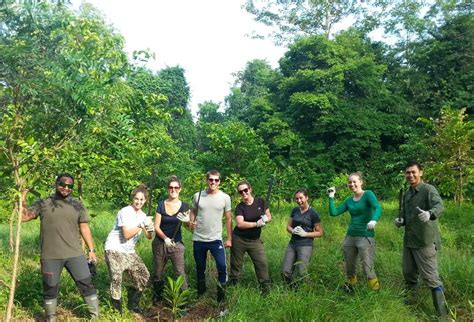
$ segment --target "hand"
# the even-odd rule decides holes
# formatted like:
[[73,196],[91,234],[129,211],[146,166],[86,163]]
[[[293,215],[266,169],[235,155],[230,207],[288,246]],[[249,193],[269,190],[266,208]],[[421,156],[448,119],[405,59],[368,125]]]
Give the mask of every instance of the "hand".
[[269,222],[270,220],[268,216],[266,215],[262,215],[261,218],[264,222],[265,224]]
[[139,223],[137,227],[141,229],[145,229],[146,225],[144,221],[140,223]]
[[232,241],[231,239],[227,239],[224,244],[225,249],[226,248],[228,248],[232,247]]
[[417,210],[421,212],[418,215],[418,219],[419,217],[420,221],[425,222],[425,223],[429,221],[431,215],[429,211],[422,210],[421,208],[417,207]]
[[192,231],[194,231],[196,229],[197,223],[195,221],[193,222],[190,221],[188,224],[189,229]]
[[375,226],[377,223],[376,221],[372,220],[368,222],[367,225],[367,229],[370,230],[374,230]]
[[256,222],[256,227],[261,227],[265,226],[265,222],[262,218],[260,219]]
[[95,263],[93,264],[97,263],[97,259],[95,251],[89,251],[88,258],[88,262],[91,263]]
[[399,217],[395,218],[394,223],[397,228],[399,228],[404,225],[404,219],[402,218],[397,218]]
[[189,211],[184,213],[181,213],[181,212],[177,214],[177,219],[181,221],[182,222],[187,223],[191,222],[190,221]]
[[166,237],[164,241],[166,246],[166,247],[171,248],[175,247],[176,245],[176,243],[174,241],[167,237],[167,239]]
[[331,187],[327,189],[327,193],[329,198],[334,198],[335,196],[336,191],[335,187]]

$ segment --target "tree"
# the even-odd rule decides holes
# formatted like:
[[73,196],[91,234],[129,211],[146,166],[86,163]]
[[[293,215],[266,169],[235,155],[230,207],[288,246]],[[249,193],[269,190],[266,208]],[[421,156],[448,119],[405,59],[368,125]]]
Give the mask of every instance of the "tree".
[[427,177],[434,179],[440,192],[447,196],[452,196],[457,203],[462,203],[464,199],[466,188],[474,183],[473,156],[474,128],[474,121],[468,119],[466,113],[466,109],[454,109],[450,107],[444,107],[439,118],[435,119],[419,119],[435,134],[425,137],[425,144],[431,147],[427,169]]
[[225,117],[223,113],[219,111],[220,107],[220,103],[216,103],[211,101],[205,101],[205,102],[198,104],[199,111],[198,112],[199,121],[205,123],[219,123],[223,122]]
[[77,16],[60,4],[54,6],[41,2],[28,5],[9,5],[2,7],[1,13],[4,23],[0,33],[0,56],[2,60],[0,67],[0,94],[2,127],[0,129],[0,148],[7,160],[2,160],[2,172],[11,173],[13,187],[8,187],[10,192],[16,190],[15,194],[9,193],[18,204],[14,263],[7,316],[7,321],[11,318],[19,252],[22,204],[25,196],[24,189],[35,184],[43,173],[47,173],[46,160],[58,153],[73,137],[80,136],[83,123],[106,113],[120,102],[118,98],[123,92],[123,83],[120,79],[127,64],[126,54],[123,50],[123,39],[106,26],[94,10],[86,6]]
[[338,0],[311,0],[307,1],[303,0],[286,0],[282,1],[266,0],[260,1],[264,5],[258,5],[256,0],[247,0],[244,8],[251,14],[255,16],[255,20],[265,25],[278,28],[269,35],[279,44],[286,43],[300,37],[324,34],[327,39],[332,34],[334,25],[340,22],[344,19],[350,16],[358,18],[364,17],[367,13],[367,5],[359,1],[355,0],[344,1]]

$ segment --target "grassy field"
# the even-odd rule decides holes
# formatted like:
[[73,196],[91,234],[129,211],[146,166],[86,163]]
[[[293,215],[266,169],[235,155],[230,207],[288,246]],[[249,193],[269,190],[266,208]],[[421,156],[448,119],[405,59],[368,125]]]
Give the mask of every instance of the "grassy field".
[[[379,292],[370,291],[364,282],[364,277],[359,274],[360,282],[354,295],[347,295],[338,290],[344,280],[341,246],[349,219],[348,215],[336,218],[328,217],[326,204],[317,203],[313,205],[321,215],[324,229],[324,236],[316,241],[309,269],[309,280],[297,291],[292,291],[284,285],[280,277],[281,260],[289,239],[285,226],[292,205],[271,208],[275,219],[264,229],[263,235],[272,282],[270,294],[264,298],[259,295],[252,264],[247,257],[241,285],[229,288],[226,307],[229,313],[220,319],[228,321],[320,321],[324,320],[345,321],[427,321],[435,318],[429,290],[424,287],[418,294],[416,304],[408,306],[404,304],[403,281],[401,274],[401,253],[403,229],[396,229],[391,222],[396,215],[396,203],[385,202],[383,216],[376,228],[377,251],[376,268],[382,287]],[[474,204],[458,208],[449,204],[440,223],[443,245],[440,255],[440,273],[445,285],[447,299],[452,319],[460,321],[474,321],[474,287],[473,226]],[[39,270],[39,250],[38,243],[39,221],[22,225],[21,262],[15,301],[14,317],[19,320],[37,319],[42,317],[41,277]],[[116,209],[92,209],[94,217],[91,224],[99,255],[98,275],[95,279],[101,302],[101,320],[157,320],[167,316],[157,308],[151,308],[151,290],[146,291],[141,303],[150,310],[145,317],[125,312],[122,317],[112,312],[108,290],[109,281],[103,255],[103,243],[112,225]],[[81,298],[72,280],[64,272],[59,295],[59,319],[77,319],[85,316],[86,311]],[[214,300],[216,273],[215,267],[212,260],[208,267],[208,294],[202,299],[193,298],[187,318],[202,318],[217,319],[218,307]],[[8,297],[8,290],[5,284],[9,284],[13,258],[8,246],[8,225],[1,224],[0,232],[0,304],[3,316]],[[195,287],[194,263],[192,253],[191,234],[185,230],[186,266],[191,287]],[[152,268],[151,242],[143,238],[137,249],[148,267]]]

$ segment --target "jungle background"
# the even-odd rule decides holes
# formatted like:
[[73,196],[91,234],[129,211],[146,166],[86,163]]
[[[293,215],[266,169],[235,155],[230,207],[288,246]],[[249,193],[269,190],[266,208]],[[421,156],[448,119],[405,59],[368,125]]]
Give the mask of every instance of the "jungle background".
[[[146,210],[152,214],[158,200],[166,197],[166,178],[173,173],[183,179],[183,199],[187,201],[203,186],[204,173],[213,167],[222,173],[221,189],[232,196],[234,205],[239,201],[234,185],[244,177],[252,183],[256,195],[265,196],[270,177],[275,177],[271,202],[275,220],[265,232],[274,287],[268,299],[260,298],[252,285],[252,266],[246,265],[248,283],[230,291],[229,319],[251,320],[263,306],[271,305],[261,320],[346,320],[360,313],[360,319],[430,319],[430,306],[409,307],[402,305],[400,265],[401,233],[390,224],[397,215],[398,191],[404,187],[403,164],[415,158],[425,166],[424,179],[438,188],[448,206],[440,227],[446,246],[440,260],[453,318],[473,320],[472,243],[474,180],[472,163],[474,66],[474,5],[469,1],[248,1],[244,7],[260,23],[275,27],[273,34],[263,35],[288,48],[275,69],[265,60],[254,59],[235,75],[235,81],[224,102],[201,101],[196,118],[189,109],[190,91],[182,66],[172,66],[156,71],[145,68],[143,62],[153,58],[153,53],[139,49],[130,56],[124,51],[124,38],[88,3],[75,10],[65,1],[0,1],[0,267],[0,303],[7,305],[16,253],[19,257],[14,316],[20,319],[41,316],[41,287],[39,270],[38,221],[21,227],[18,218],[20,192],[27,187],[37,193],[27,195],[29,203],[52,192],[55,175],[66,171],[75,176],[75,196],[82,199],[92,213],[92,228],[99,250],[118,210],[128,202],[130,191],[140,183],[147,184],[152,194]],[[386,210],[378,230],[378,264],[382,280],[388,278],[379,295],[362,290],[355,297],[347,298],[336,292],[342,277],[340,246],[347,221],[328,218],[325,193],[327,186],[344,184],[352,171],[363,171],[366,187],[374,191]],[[287,238],[284,229],[295,189],[306,187],[327,228],[317,247],[310,271],[313,281],[299,294],[287,292],[279,280],[279,266]],[[73,286],[64,281],[60,302],[74,316],[81,309]],[[103,262],[99,264],[101,300],[111,319],[116,318],[107,301],[107,273]],[[391,44],[372,40],[367,34],[379,27],[396,40]],[[351,16],[355,23],[335,33],[333,25]],[[139,251],[151,266],[150,245],[143,241]],[[192,254],[187,255],[188,275],[193,286]],[[319,309],[306,313],[309,305]],[[348,194],[337,195],[340,202]]]

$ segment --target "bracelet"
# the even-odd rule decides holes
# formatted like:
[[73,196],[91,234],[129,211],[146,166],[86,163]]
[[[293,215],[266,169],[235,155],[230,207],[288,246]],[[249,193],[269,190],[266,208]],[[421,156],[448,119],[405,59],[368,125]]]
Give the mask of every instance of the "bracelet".
[[89,250],[89,254],[90,252],[95,253],[95,249],[93,248]]

